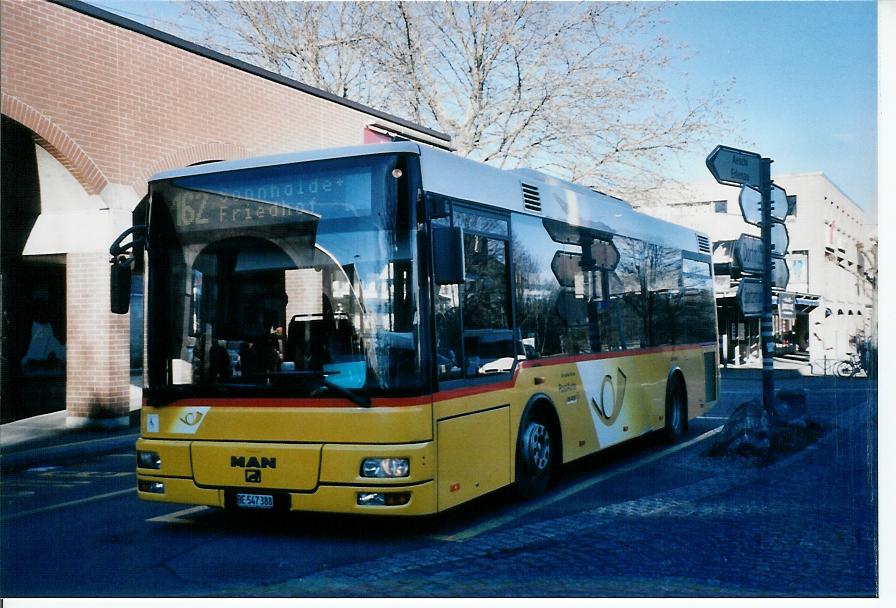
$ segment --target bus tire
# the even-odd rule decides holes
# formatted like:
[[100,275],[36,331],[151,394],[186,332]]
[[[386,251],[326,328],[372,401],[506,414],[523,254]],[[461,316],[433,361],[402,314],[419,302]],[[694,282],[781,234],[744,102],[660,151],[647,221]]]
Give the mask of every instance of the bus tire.
[[679,374],[673,374],[667,384],[666,396],[665,419],[664,436],[667,442],[671,443],[675,443],[681,439],[685,433],[687,428],[687,399],[685,386]]
[[549,484],[556,461],[559,448],[559,435],[543,407],[528,407],[521,423],[517,442],[516,457],[516,491],[522,498],[530,498],[543,494]]

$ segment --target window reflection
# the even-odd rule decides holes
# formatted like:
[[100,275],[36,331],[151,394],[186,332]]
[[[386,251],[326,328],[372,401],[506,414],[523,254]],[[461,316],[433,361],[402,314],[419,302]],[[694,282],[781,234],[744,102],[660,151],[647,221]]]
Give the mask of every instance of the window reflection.
[[617,235],[609,235],[548,220],[543,221],[527,216],[515,216],[513,223],[513,257],[516,324],[524,343],[530,343],[540,356],[564,355],[712,341],[715,327],[714,302],[709,263],[686,259],[680,250]]
[[[397,158],[384,156],[265,168],[183,178],[154,185],[151,229],[158,233],[160,246],[150,252],[153,292],[159,294],[150,309],[150,330],[170,337],[167,344],[154,346],[149,355],[152,386],[201,384],[251,387],[290,386],[326,393],[327,385],[351,389],[407,389],[421,386],[417,332],[418,320],[414,298],[413,234],[408,210],[401,205],[392,171]],[[244,195],[271,197],[270,201],[242,199]]]
[[436,362],[440,379],[445,380],[509,372],[515,363],[517,350],[511,329],[509,278],[508,269],[508,219],[486,214],[478,214],[455,208],[452,222],[464,229],[464,259],[466,280],[463,286],[452,285],[441,286],[435,296],[436,330]]

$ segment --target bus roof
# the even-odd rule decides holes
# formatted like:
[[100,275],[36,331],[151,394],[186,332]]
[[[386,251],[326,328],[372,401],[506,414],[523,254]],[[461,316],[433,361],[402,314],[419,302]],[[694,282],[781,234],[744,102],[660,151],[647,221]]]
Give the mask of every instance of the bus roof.
[[424,186],[427,191],[488,206],[557,220],[614,234],[633,237],[676,248],[711,255],[710,242],[706,235],[685,227],[637,212],[625,201],[532,169],[503,170],[450,152],[408,141],[317,150],[210,163],[161,172],[151,177],[150,182],[181,177],[321,160],[382,154],[405,153],[420,155]]

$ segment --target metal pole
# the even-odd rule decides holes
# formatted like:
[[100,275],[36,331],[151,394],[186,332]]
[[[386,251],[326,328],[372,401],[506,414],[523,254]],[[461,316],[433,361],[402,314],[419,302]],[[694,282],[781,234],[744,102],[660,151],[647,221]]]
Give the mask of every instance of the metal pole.
[[772,254],[771,231],[772,218],[771,213],[771,192],[772,186],[770,172],[772,160],[768,158],[762,158],[760,164],[760,191],[762,199],[762,211],[761,234],[763,245],[763,311],[760,324],[761,337],[760,342],[763,364],[762,374],[763,394],[763,403],[766,411],[770,416],[774,416],[774,375],[772,315]]

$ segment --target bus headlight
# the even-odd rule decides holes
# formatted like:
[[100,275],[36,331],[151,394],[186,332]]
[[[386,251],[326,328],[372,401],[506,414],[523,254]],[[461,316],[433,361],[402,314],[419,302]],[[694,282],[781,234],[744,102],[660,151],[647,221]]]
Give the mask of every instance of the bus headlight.
[[159,470],[161,467],[161,459],[159,453],[152,451],[137,451],[137,464],[138,468],[151,469]]
[[400,478],[409,476],[410,463],[408,458],[393,458],[367,458],[363,460],[361,467],[361,476],[368,478]]

